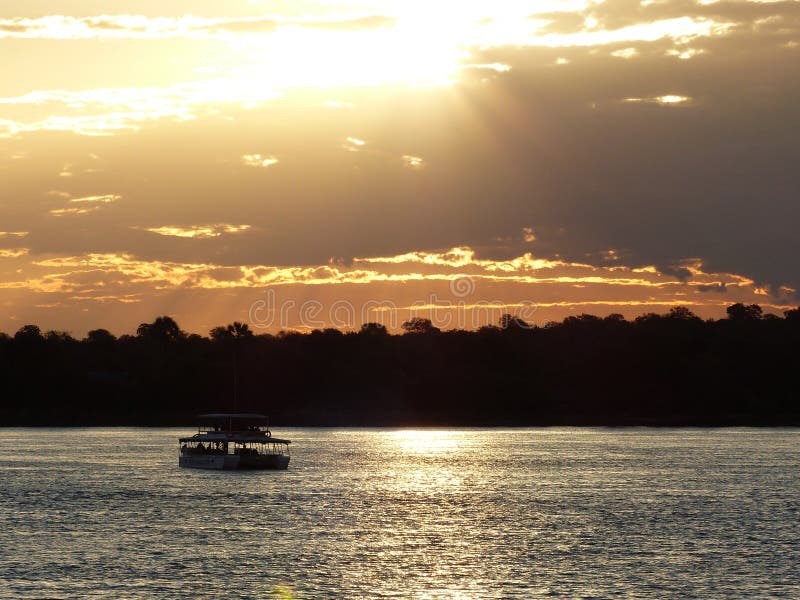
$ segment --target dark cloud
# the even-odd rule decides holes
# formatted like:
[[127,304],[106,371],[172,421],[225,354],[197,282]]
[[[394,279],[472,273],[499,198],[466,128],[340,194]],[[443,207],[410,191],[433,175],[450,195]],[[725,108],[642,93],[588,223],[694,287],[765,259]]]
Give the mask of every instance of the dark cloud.
[[779,18],[782,27],[800,17],[800,3],[793,1],[761,2],[735,1],[722,0],[714,3],[706,4],[692,0],[672,0],[668,2],[654,2],[645,5],[638,0],[608,0],[601,3],[592,3],[585,11],[571,12],[551,12],[532,14],[530,18],[551,21],[543,30],[547,33],[574,33],[585,29],[584,23],[587,18],[594,18],[598,24],[592,29],[601,29],[614,30],[639,24],[686,17],[697,19],[701,18],[755,28],[774,27],[775,23],[756,23],[756,21],[775,17]]
[[[519,193],[507,196],[507,213],[536,229],[540,246],[575,258],[599,248],[620,247],[628,248],[638,264],[671,264],[679,258],[700,257],[718,270],[745,273],[763,283],[797,282],[799,237],[794,224],[800,214],[795,198],[800,190],[800,175],[789,164],[800,148],[798,137],[800,80],[788,74],[800,72],[800,51],[785,44],[797,38],[800,28],[785,19],[781,28],[768,29],[745,25],[725,36],[696,38],[681,46],[667,38],[653,42],[632,42],[600,48],[561,48],[497,49],[486,53],[480,60],[510,64],[514,68],[494,81],[500,97],[521,99],[515,109],[520,115],[515,132],[503,127],[502,111],[496,99],[479,103],[482,113],[503,136],[510,157],[525,163],[531,185],[528,199]],[[691,98],[685,105],[634,104],[621,102],[626,98],[649,98],[673,93]],[[628,46],[635,46],[640,54],[629,60],[610,58],[609,51]],[[704,53],[683,61],[666,53],[689,47]],[[553,63],[558,56],[568,57],[572,63],[558,66]]]
[[724,283],[717,283],[719,284],[698,285],[697,288],[700,292],[712,292],[725,293],[727,290],[727,285]]
[[674,277],[680,281],[685,281],[689,280],[692,276],[692,271],[686,267],[674,266],[658,266],[657,268],[658,272],[663,274]]

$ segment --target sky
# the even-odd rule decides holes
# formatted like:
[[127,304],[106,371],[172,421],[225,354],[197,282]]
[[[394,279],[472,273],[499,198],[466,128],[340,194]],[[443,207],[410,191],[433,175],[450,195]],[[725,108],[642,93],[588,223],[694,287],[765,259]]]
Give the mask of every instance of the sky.
[[233,320],[246,320],[259,332],[334,326],[347,330],[375,320],[395,329],[410,316],[432,318],[441,328],[477,328],[508,312],[537,324],[583,313],[637,315],[682,305],[707,318],[720,318],[733,302],[757,303],[776,315],[797,305],[800,286],[800,168],[800,1],[652,0],[427,1],[113,0],[0,0],[0,330],[12,333],[28,322],[80,336],[97,327],[124,334],[164,313],[198,334]]

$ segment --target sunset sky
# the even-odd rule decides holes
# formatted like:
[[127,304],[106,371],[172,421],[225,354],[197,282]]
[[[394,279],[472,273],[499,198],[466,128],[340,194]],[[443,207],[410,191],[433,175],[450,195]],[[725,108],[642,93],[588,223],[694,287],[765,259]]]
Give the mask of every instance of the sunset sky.
[[201,333],[234,319],[249,320],[262,331],[329,326],[356,327],[362,322],[435,315],[443,327],[475,327],[510,311],[538,323],[579,313],[636,315],[684,304],[703,317],[721,317],[732,302],[758,303],[771,313],[797,306],[800,283],[800,1],[556,0],[490,2],[197,0],[28,0],[0,4],[0,330],[12,333],[27,322],[80,335],[100,326],[120,335],[161,314],[171,314],[185,329]]

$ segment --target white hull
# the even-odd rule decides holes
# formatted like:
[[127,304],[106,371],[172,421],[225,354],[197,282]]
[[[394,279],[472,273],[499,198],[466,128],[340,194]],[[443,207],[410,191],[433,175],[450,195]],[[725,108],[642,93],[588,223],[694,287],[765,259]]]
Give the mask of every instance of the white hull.
[[232,454],[220,455],[209,454],[203,455],[179,455],[179,467],[218,470],[282,470],[287,469],[289,462],[289,456],[280,455],[241,456]]

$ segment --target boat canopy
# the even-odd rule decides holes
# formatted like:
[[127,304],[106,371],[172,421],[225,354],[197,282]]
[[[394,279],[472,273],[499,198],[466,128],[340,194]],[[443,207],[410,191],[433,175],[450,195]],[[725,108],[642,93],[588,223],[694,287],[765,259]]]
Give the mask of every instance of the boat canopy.
[[202,441],[215,442],[271,443],[278,444],[290,444],[289,440],[272,438],[271,433],[268,428],[268,416],[254,413],[206,413],[198,416],[199,426],[199,432],[191,437],[180,438],[180,442],[198,442]]
[[208,433],[202,433],[189,437],[183,437],[179,438],[180,443],[189,442],[217,442],[240,443],[286,444],[291,444],[290,440],[276,438],[256,435],[252,435],[232,433],[230,434],[223,432],[210,432]]
[[239,422],[256,422],[263,423],[269,420],[266,415],[253,413],[208,413],[204,414],[198,415],[198,420],[206,422],[212,421],[215,422],[232,420]]

